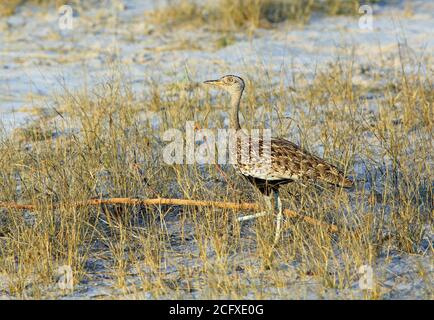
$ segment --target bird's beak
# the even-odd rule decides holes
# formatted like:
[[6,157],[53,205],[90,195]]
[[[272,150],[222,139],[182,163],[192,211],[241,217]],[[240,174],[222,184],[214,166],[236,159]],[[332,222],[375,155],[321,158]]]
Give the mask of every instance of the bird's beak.
[[223,83],[219,80],[206,80],[208,81],[204,81],[204,84],[212,85],[217,86],[221,86],[222,84]]

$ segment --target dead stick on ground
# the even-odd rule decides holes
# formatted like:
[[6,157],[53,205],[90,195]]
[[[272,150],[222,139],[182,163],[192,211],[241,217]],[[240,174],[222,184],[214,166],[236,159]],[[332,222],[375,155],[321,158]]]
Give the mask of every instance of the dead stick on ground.
[[[90,206],[115,204],[138,205],[143,205],[147,206],[156,205],[172,205],[187,206],[210,207],[225,209],[242,210],[247,210],[252,211],[261,209],[258,203],[239,203],[229,202],[207,201],[184,199],[172,199],[166,198],[144,199],[120,198],[111,198],[109,199],[92,199],[74,203],[73,205],[77,207],[86,206]],[[311,217],[303,216],[296,212],[285,208],[284,213],[287,217],[296,218],[300,218],[305,222],[313,225],[326,227],[331,232],[337,233],[338,229],[335,225],[331,225]],[[22,210],[33,210],[37,208],[37,206],[32,204],[22,204],[7,202],[0,202],[0,208],[4,208]],[[60,206],[58,205],[53,205],[53,207]]]

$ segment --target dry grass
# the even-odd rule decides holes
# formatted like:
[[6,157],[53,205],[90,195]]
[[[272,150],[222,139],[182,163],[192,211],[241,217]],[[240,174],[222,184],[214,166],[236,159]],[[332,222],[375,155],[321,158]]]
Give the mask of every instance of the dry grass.
[[22,0],[8,0],[10,1],[6,1],[0,2],[0,17],[5,16],[9,16],[13,14],[18,6],[20,5],[21,1]]
[[[215,166],[167,165],[162,162],[162,133],[171,127],[184,130],[185,122],[194,119],[203,127],[224,127],[218,106],[226,103],[223,97],[212,98],[208,92],[193,83],[178,83],[168,86],[149,84],[152,89],[144,101],[139,102],[121,76],[92,91],[69,92],[67,87],[63,96],[55,98],[57,107],[51,116],[44,116],[27,128],[0,137],[0,201],[39,204],[34,212],[0,208],[0,274],[8,277],[7,286],[0,291],[16,297],[52,297],[59,294],[56,284],[58,266],[72,266],[76,285],[103,275],[119,295],[130,294],[140,298],[146,292],[153,297],[180,297],[236,298],[247,297],[263,298],[292,296],[304,297],[304,292],[292,292],[287,287],[310,277],[319,281],[318,296],[325,295],[330,288],[347,289],[359,278],[357,270],[361,264],[375,265],[378,258],[398,254],[426,255],[432,253],[432,247],[421,253],[422,239],[432,227],[433,172],[432,145],[434,93],[432,79],[423,74],[403,74],[385,79],[384,87],[375,89],[383,94],[372,100],[365,99],[374,88],[352,85],[352,64],[338,63],[292,91],[282,85],[271,86],[268,80],[248,77],[258,85],[248,84],[243,115],[250,127],[261,127],[268,112],[273,111],[277,119],[273,132],[302,142],[305,148],[315,150],[322,145],[324,157],[338,163],[359,181],[354,192],[294,184],[283,190],[284,206],[320,220],[336,223],[342,229],[334,236],[320,226],[313,226],[298,220],[288,220],[285,224],[286,231],[277,248],[273,249],[273,218],[265,217],[246,225],[236,222],[233,211],[213,208],[184,208],[127,206],[75,207],[74,203],[92,198],[123,197],[146,198],[162,197],[230,201],[256,201],[260,199],[251,186],[229,168],[224,167],[225,176]],[[381,298],[385,292],[380,279],[373,291],[366,292],[366,298]],[[355,174],[353,166],[365,163],[367,169]],[[429,271],[421,267],[425,281],[430,282]],[[284,119],[289,107],[291,111],[291,123]],[[51,204],[59,202],[64,204],[54,210]],[[376,106],[371,111],[368,107],[369,102]]]
[[0,2],[0,17],[13,15],[20,6],[29,4],[33,5],[44,6],[50,6],[59,7],[65,4],[77,4],[82,0],[71,0],[67,1],[57,0],[5,0]]
[[[194,26],[195,25],[206,25],[218,30],[249,30],[260,27],[270,27],[274,24],[289,20],[298,23],[304,23],[308,22],[313,13],[318,13],[328,15],[338,15],[342,14],[353,15],[358,13],[359,6],[359,1],[352,0],[348,1],[326,0],[327,1],[311,0],[222,0],[214,2],[200,2],[189,0],[176,0],[170,2],[167,6],[153,12],[148,16],[152,22],[172,27],[182,25]],[[369,3],[375,3],[375,0]]]

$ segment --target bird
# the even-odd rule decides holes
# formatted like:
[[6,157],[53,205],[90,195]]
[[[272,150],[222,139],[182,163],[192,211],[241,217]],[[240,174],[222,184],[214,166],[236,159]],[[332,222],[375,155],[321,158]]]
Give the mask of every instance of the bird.
[[[283,213],[282,203],[279,194],[279,188],[283,185],[297,181],[309,181],[314,182],[318,181],[344,188],[351,188],[354,183],[337,167],[323,159],[309,152],[292,142],[282,138],[265,137],[251,138],[245,138],[246,133],[241,127],[239,120],[240,105],[243,92],[245,88],[245,82],[241,77],[234,75],[226,75],[218,79],[203,81],[207,85],[224,90],[230,94],[230,128],[240,134],[237,139],[235,151],[237,154],[233,165],[238,172],[249,180],[264,196],[269,212],[277,211],[276,228],[273,245],[277,244],[280,236]],[[240,221],[265,215],[265,212],[247,217],[242,217]],[[243,152],[248,154],[248,161],[240,161]],[[264,148],[261,155],[261,149],[265,144],[269,149]],[[274,209],[271,203],[274,196]]]

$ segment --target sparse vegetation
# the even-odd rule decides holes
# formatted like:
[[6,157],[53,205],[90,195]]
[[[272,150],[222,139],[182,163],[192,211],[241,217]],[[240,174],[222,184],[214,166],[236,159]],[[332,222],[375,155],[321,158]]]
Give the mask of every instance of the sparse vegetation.
[[[0,123],[0,298],[166,298],[170,299],[225,298],[274,298],[399,299],[413,297],[433,300],[433,193],[434,173],[433,144],[434,94],[431,47],[423,40],[430,24],[426,15],[417,15],[420,24],[409,18],[410,34],[421,40],[407,42],[400,36],[397,52],[393,40],[400,29],[387,34],[388,41],[367,40],[370,34],[355,31],[357,43],[338,43],[350,19],[334,17],[337,22],[333,37],[324,37],[322,29],[288,25],[285,21],[305,23],[314,15],[354,14],[355,1],[220,0],[215,2],[174,1],[143,18],[143,8],[122,7],[121,2],[109,2],[117,8],[92,7],[93,2],[81,0],[73,30],[60,30],[55,24],[54,0],[16,1],[0,2],[0,26],[5,44],[3,69],[14,76],[0,80],[0,116],[15,108],[34,111],[31,121],[12,130],[7,121]],[[202,80],[232,72],[241,75],[247,84],[241,108],[244,128],[271,128],[274,135],[293,141],[337,165],[357,182],[354,190],[347,191],[329,186],[295,183],[280,189],[284,207],[325,224],[312,224],[299,217],[286,219],[279,243],[274,247],[275,218],[268,216],[240,224],[235,218],[244,212],[212,207],[151,206],[116,204],[93,206],[78,205],[90,199],[127,198],[151,199],[156,197],[234,202],[257,202],[264,205],[256,190],[228,165],[167,165],[162,158],[162,149],[169,143],[162,138],[167,129],[185,130],[186,121],[194,121],[197,128],[214,129],[227,126],[227,97],[201,85]],[[359,290],[360,266],[373,266],[375,281],[372,290]],[[60,268],[72,268],[74,292],[61,288]],[[373,61],[357,60],[378,44],[380,55]],[[3,16],[15,13],[32,19],[15,21]],[[272,26],[274,30],[256,30],[254,40],[244,32]],[[22,209],[5,203],[34,205]],[[337,227],[337,232],[329,232],[328,224]],[[42,8],[25,6],[39,2]],[[309,54],[313,51],[322,51],[319,56]],[[357,16],[351,22],[357,29]]]
[[[5,16],[9,16],[13,14],[19,6],[26,4],[41,5],[50,5],[52,4],[57,6],[65,4],[65,3],[58,0],[6,0],[0,2],[0,17]],[[76,3],[76,0],[71,0],[73,1],[66,1],[69,3]]]
[[[203,24],[218,30],[238,30],[247,28],[248,30],[260,27],[269,27],[274,24],[286,21],[293,21],[299,23],[307,23],[313,13],[319,13],[325,15],[339,15],[343,14],[352,15],[357,14],[360,4],[358,0],[343,1],[331,0],[322,1],[320,0],[219,0],[215,2],[199,2],[192,0],[176,0],[170,2],[167,6],[153,12],[149,15],[152,22],[161,24],[173,27],[181,24],[192,26],[199,24]],[[377,1],[370,1],[371,4]]]
[[[272,257],[273,218],[265,217],[246,225],[235,221],[236,212],[208,208],[185,208],[125,206],[75,207],[73,203],[91,198],[122,197],[152,198],[156,196],[229,201],[254,201],[259,199],[252,187],[229,168],[223,168],[225,175],[215,166],[166,165],[161,160],[162,133],[169,128],[184,129],[185,122],[195,118],[202,127],[224,127],[208,93],[195,85],[155,86],[145,102],[137,101],[130,89],[120,80],[106,84],[93,92],[68,92],[56,101],[58,107],[51,117],[47,113],[28,129],[11,136],[2,135],[0,146],[0,201],[37,204],[37,211],[0,209],[0,273],[8,277],[7,293],[19,297],[48,297],[55,292],[56,272],[60,265],[72,265],[76,284],[101,272],[108,275],[120,294],[137,296],[146,291],[153,297],[187,297],[193,295],[212,298],[270,297],[267,288],[285,286],[288,279],[302,279],[308,276],[322,281],[318,293],[325,294],[329,288],[347,288],[358,279],[357,268],[363,264],[375,265],[379,257],[388,257],[396,252],[423,255],[432,253],[432,244],[423,245],[424,238],[432,227],[433,193],[432,139],[433,125],[432,104],[433,100],[432,79],[420,74],[405,74],[384,84],[384,95],[372,101],[379,111],[373,113],[366,108],[366,97],[372,89],[351,84],[351,64],[338,63],[326,72],[319,72],[312,81],[291,91],[281,85],[270,89],[265,79],[258,79],[264,86],[248,86],[247,104],[243,106],[245,121],[256,127],[261,125],[263,116],[248,107],[272,101],[279,116],[290,107],[294,122],[288,123],[280,116],[274,133],[292,133],[292,140],[300,139],[306,148],[315,149],[320,144],[324,149],[324,156],[340,163],[359,181],[355,193],[332,192],[313,186],[306,188],[297,184],[285,188],[284,205],[306,215],[337,224],[341,230],[335,235],[329,234],[323,228],[292,220],[285,221],[286,232]],[[382,278],[366,298],[381,298],[386,292],[380,285]],[[365,171],[355,174],[353,170],[355,163],[366,165]],[[52,203],[63,203],[57,210],[49,209]],[[430,282],[429,271],[420,267]],[[148,117],[154,111],[159,117]]]

